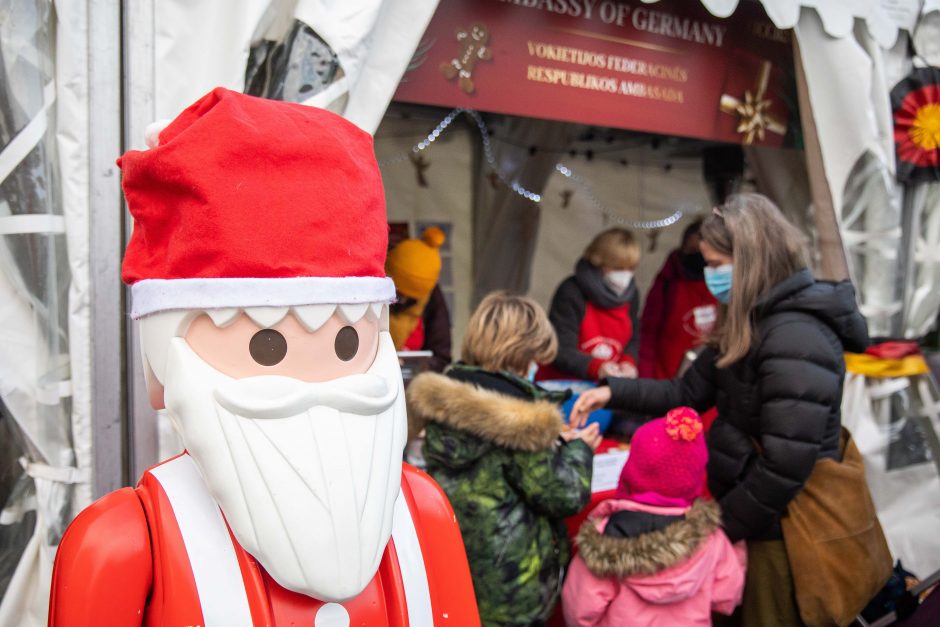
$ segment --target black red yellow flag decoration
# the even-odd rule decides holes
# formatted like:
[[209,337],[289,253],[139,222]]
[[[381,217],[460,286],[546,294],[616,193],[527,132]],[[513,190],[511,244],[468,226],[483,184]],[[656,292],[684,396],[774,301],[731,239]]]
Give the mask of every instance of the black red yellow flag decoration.
[[917,68],[893,88],[891,97],[894,119],[894,135],[897,158],[897,179],[903,183],[940,181],[940,69],[932,67]]

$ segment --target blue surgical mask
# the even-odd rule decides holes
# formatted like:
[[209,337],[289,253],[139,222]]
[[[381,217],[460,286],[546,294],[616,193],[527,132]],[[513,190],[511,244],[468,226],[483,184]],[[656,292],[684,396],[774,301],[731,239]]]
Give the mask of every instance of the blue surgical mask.
[[526,377],[530,382],[534,382],[537,373],[539,368],[539,364],[534,361],[530,363]]
[[733,272],[733,264],[726,264],[715,268],[709,267],[704,268],[704,276],[706,285],[709,290],[720,303],[727,304],[729,300],[731,292]]

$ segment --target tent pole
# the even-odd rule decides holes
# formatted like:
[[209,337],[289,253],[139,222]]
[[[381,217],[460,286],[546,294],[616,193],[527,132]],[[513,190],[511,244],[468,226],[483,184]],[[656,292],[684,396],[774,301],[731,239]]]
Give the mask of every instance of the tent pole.
[[797,38],[793,33],[794,63],[801,121],[803,132],[806,162],[813,207],[813,218],[817,229],[820,260],[818,271],[819,278],[830,280],[841,280],[849,278],[848,265],[838,223],[836,211],[825,173],[820,145],[808,91],[808,86],[803,66],[803,62]]
[[[156,120],[155,107],[155,53],[154,48],[155,0],[125,0],[123,20],[125,34],[123,38],[125,111],[124,124],[124,144],[127,149],[147,149],[144,141],[146,127]],[[141,354],[139,325],[128,317],[125,321],[127,342],[125,347],[128,420],[128,463],[131,480],[136,480],[146,469],[159,461],[159,437],[157,416],[150,404],[144,377]],[[133,223],[125,204],[125,242],[130,240]],[[130,290],[125,290],[126,301],[131,302]]]
[[901,223],[902,229],[901,243],[899,251],[899,266],[900,275],[897,282],[898,298],[903,305],[901,312],[894,319],[894,327],[891,334],[896,337],[908,337],[907,323],[910,313],[910,306],[917,277],[914,261],[914,253],[921,227],[920,218],[924,208],[927,185],[922,185],[907,184],[903,186]]
[[123,292],[120,280],[123,234],[120,175],[114,159],[121,154],[122,95],[121,90],[121,4],[116,0],[90,0],[88,4],[89,32],[88,70],[89,74],[88,102],[89,122],[89,187],[90,209],[89,222],[91,301],[91,392],[93,497],[98,497],[128,484],[128,470],[125,447],[126,421],[123,347],[125,342]]

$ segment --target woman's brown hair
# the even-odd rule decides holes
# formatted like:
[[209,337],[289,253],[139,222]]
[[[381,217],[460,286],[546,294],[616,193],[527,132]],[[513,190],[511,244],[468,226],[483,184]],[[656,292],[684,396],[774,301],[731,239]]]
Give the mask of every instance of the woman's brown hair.
[[708,343],[719,351],[718,367],[727,367],[745,356],[750,350],[755,339],[754,308],[760,298],[771,288],[807,265],[806,240],[802,233],[787,220],[772,201],[760,194],[747,193],[733,195],[703,221],[700,233],[702,240],[720,253],[733,257],[732,295],[728,304],[720,307],[716,328]]
[[464,336],[461,357],[464,362],[494,372],[505,370],[516,374],[525,373],[531,362],[546,363],[553,361],[557,353],[557,337],[543,309],[531,298],[499,291],[486,296],[473,313]]

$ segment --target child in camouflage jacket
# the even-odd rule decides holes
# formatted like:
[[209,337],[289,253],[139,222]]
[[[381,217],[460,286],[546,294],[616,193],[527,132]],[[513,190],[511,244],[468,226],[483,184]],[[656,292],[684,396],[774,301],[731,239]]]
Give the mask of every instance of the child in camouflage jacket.
[[541,625],[549,617],[558,598],[565,568],[570,558],[570,547],[563,519],[579,512],[589,502],[593,452],[601,438],[595,426],[576,434],[564,431],[557,398],[523,378],[532,363],[550,363],[558,346],[553,331],[542,308],[528,298],[496,292],[483,300],[471,319],[462,350],[463,361],[443,375],[427,373],[418,376],[408,387],[409,416],[413,431],[426,430],[424,453],[428,471],[447,493],[455,511],[465,542],[483,626]]

